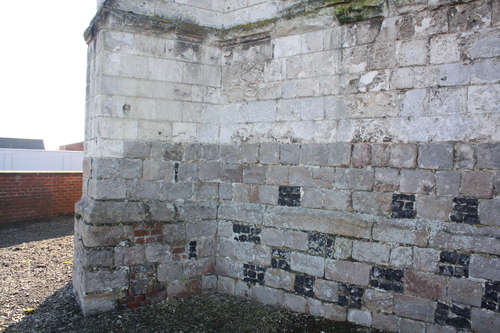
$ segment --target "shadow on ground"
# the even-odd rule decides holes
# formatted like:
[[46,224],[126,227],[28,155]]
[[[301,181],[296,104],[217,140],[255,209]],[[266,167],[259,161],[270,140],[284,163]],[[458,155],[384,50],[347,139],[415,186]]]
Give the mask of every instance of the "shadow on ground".
[[74,231],[74,219],[73,214],[69,216],[64,216],[49,218],[26,221],[7,223],[0,224],[0,247],[3,248],[25,243],[43,240],[47,239],[63,237],[73,235]]
[[229,296],[216,294],[182,299],[169,299],[153,306],[118,312],[83,317],[73,296],[71,284],[67,284],[64,288],[60,289],[39,306],[33,314],[25,316],[22,321],[6,329],[5,333],[20,332],[85,332],[100,333],[123,332],[175,332],[179,333],[196,332],[289,332],[300,333],[304,332],[317,333],[323,332],[350,333],[358,332],[373,333],[380,331],[354,325],[347,322],[334,322],[309,316],[295,314],[283,309],[276,308]]

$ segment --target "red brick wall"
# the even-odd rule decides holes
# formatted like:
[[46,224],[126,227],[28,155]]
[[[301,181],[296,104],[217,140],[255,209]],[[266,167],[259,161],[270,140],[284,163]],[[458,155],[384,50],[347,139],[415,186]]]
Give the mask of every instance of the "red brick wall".
[[81,198],[82,192],[82,172],[0,172],[0,223],[12,222],[71,214],[74,212],[74,205]]

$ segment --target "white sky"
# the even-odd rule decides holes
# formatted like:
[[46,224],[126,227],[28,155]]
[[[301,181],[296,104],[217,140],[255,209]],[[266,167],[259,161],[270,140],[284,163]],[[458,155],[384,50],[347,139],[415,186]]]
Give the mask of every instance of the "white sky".
[[60,145],[84,141],[85,84],[86,68],[86,45],[82,35],[96,12],[96,0],[12,0],[2,2],[2,17],[0,21],[0,41],[2,46],[0,56],[0,79],[2,83],[0,90],[0,137],[43,139],[47,150],[57,150]]

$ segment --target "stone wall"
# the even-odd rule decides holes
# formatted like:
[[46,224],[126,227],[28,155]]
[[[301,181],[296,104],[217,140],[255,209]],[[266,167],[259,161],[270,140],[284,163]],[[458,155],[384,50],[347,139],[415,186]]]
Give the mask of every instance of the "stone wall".
[[[149,304],[168,297],[181,297],[212,292],[226,293],[331,319],[349,321],[393,332],[453,332],[467,330],[490,333],[500,326],[499,291],[500,279],[500,199],[499,86],[500,78],[500,7],[496,1],[407,0],[350,2],[316,1],[286,2],[258,22],[221,29],[230,10],[215,8],[220,2],[205,2],[216,14],[218,23],[203,22],[203,27],[173,11],[150,12],[130,1],[106,1],[87,31],[89,57],[84,195],[77,207],[75,272],[74,277],[77,296],[85,314]],[[195,13],[190,2],[171,1],[188,12]],[[242,1],[240,10],[247,10],[259,2]],[[164,10],[159,1],[153,7]]]

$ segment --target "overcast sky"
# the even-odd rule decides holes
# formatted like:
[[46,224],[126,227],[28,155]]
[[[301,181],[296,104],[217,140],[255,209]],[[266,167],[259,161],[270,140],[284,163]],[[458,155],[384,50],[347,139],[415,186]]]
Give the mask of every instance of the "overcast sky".
[[43,139],[47,150],[55,150],[61,145],[84,141],[85,82],[86,68],[86,45],[82,35],[96,12],[96,0],[25,0],[23,1],[3,1],[2,6],[3,15],[0,21],[0,35],[2,46],[0,66],[2,83],[1,99],[0,137]]

